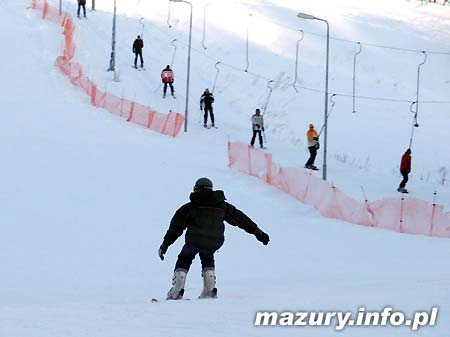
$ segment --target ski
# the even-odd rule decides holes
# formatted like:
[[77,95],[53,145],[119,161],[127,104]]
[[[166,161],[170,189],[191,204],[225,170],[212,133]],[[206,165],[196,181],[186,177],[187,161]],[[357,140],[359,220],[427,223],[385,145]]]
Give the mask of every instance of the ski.
[[151,303],[155,303],[170,302],[185,301],[189,301],[192,299],[188,298],[174,299],[162,299],[152,298],[151,301]]

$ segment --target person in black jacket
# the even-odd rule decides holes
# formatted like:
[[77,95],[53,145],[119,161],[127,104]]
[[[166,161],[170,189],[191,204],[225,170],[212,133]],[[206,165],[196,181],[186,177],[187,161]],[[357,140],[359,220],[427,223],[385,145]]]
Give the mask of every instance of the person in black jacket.
[[210,89],[205,89],[205,90],[201,97],[200,102],[200,110],[204,110],[204,127],[207,127],[207,123],[208,113],[208,111],[211,119],[212,127],[214,127],[215,126],[213,110],[212,104],[214,103],[214,98],[213,94],[208,90]]
[[142,50],[144,46],[143,44],[143,40],[142,40],[140,35],[138,35],[133,44],[133,52],[135,55],[134,66],[137,70],[137,64],[138,56],[140,57],[141,67],[142,69],[144,64],[143,60],[142,51]]
[[86,6],[86,0],[78,0],[78,6],[77,13],[77,17],[80,18],[80,9],[83,8],[83,12],[85,19],[86,17],[86,9],[85,4]]
[[167,299],[182,299],[184,292],[185,279],[194,258],[199,253],[202,266],[203,288],[200,298],[217,297],[217,289],[215,285],[215,270],[214,253],[224,244],[224,233],[225,227],[223,221],[240,228],[253,235],[266,246],[270,240],[268,234],[259,229],[257,225],[244,213],[225,201],[224,191],[219,190],[213,191],[213,184],[209,178],[200,178],[195,182],[194,192],[190,194],[190,202],[184,205],[177,210],[171,221],[158,252],[160,259],[164,261],[164,255],[169,247],[181,236],[186,228],[185,243],[175,265],[172,287],[168,292]]

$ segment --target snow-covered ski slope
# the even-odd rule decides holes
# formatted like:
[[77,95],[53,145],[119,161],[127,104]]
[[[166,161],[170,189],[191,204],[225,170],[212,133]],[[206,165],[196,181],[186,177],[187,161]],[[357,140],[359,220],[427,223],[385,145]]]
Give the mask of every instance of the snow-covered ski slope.
[[[422,50],[430,51],[421,71],[420,101],[445,103],[419,103],[418,128],[414,129],[413,154],[413,168],[409,188],[415,197],[432,202],[434,190],[438,190],[438,201],[448,207],[450,196],[448,187],[450,155],[447,146],[447,131],[450,125],[450,67],[449,8],[441,5],[417,6],[419,2],[382,0],[375,4],[352,1],[339,2],[283,1],[279,3],[270,1],[226,1],[194,2],[193,43],[191,71],[190,124],[192,131],[202,122],[198,99],[205,87],[212,88],[216,77],[215,63],[220,62],[215,92],[217,101],[215,107],[217,122],[232,140],[250,141],[249,118],[257,107],[263,108],[269,95],[268,80],[276,81],[266,113],[267,137],[274,160],[284,166],[303,167],[307,157],[305,134],[309,123],[314,123],[319,130],[323,123],[325,68],[325,23],[298,19],[295,15],[300,11],[326,18],[330,23],[330,93],[337,93],[336,104],[329,118],[328,146],[329,168],[328,179],[358,200],[363,200],[360,185],[365,188],[369,201],[398,195],[396,188],[401,179],[398,169],[401,156],[409,144],[414,115],[410,111],[411,102],[416,100],[417,67],[423,60]],[[109,13],[87,13],[90,19],[80,22],[75,40],[79,47],[77,59],[100,86],[116,94],[144,103],[162,111],[173,110],[184,113],[187,49],[189,22],[189,4],[171,3],[169,16],[167,1],[149,2],[135,0],[117,6],[120,16],[117,23],[117,64],[123,81],[112,84],[111,75],[103,70],[108,67],[111,41],[112,1],[97,1],[96,7]],[[160,72],[165,65],[173,63],[177,101],[161,100]],[[137,73],[131,67],[134,57],[131,52],[131,43],[144,27],[144,55],[147,71]],[[362,42],[362,51],[357,60],[356,95],[381,99],[356,99],[356,113],[352,112],[353,55],[358,51],[357,41]],[[301,36],[300,28],[306,33],[299,45],[298,93],[293,89],[296,45]],[[247,74],[246,43],[247,24],[250,42]],[[67,0],[63,8],[75,13],[74,6]],[[416,52],[374,47],[373,45],[415,50]],[[323,151],[318,154],[317,164],[320,168]],[[203,35],[203,13],[206,13],[205,30]]]
[[[0,224],[0,337],[53,336],[336,336],[332,328],[254,328],[253,323],[256,310],[357,310],[361,305],[374,310],[390,305],[407,313],[439,306],[440,312],[437,327],[420,329],[416,336],[447,336],[450,326],[450,268],[448,262],[450,247],[448,240],[398,234],[322,219],[317,212],[253,178],[244,176],[227,168],[225,144],[228,132],[233,139],[248,140],[248,114],[265,100],[265,80],[253,84],[244,75],[220,74],[226,82],[218,82],[216,111],[220,130],[205,130],[200,126],[195,94],[192,100],[190,132],[172,139],[129,124],[103,111],[92,108],[84,95],[76,91],[54,67],[54,60],[61,50],[61,30],[56,25],[42,20],[22,1],[0,2],[0,19],[4,28],[0,32],[2,75],[1,172],[2,182]],[[185,202],[196,178],[208,175],[219,189],[224,189],[229,201],[248,213],[271,237],[271,243],[265,248],[250,235],[227,226],[225,246],[216,254],[219,301],[191,301],[150,304],[151,297],[163,298],[170,285],[172,269],[183,239],[169,249],[165,262],[159,261],[156,252],[172,214],[179,205]],[[159,72],[171,56],[170,43],[154,30],[151,39],[150,20],[163,31],[167,6],[144,11],[127,4],[128,17],[120,16],[121,29],[118,58],[122,81],[115,84],[104,70],[108,62],[111,15],[105,12],[88,13],[90,19],[77,23],[77,56],[98,83],[104,82],[109,89],[160,109],[183,110],[183,66],[181,45],[177,51],[177,100],[162,101],[157,93]],[[303,124],[319,114],[300,110],[303,105],[321,109],[320,102],[310,99],[304,102],[286,89],[285,94],[273,92],[273,105],[290,102],[299,109],[284,116],[267,113],[268,136],[281,160],[295,164],[302,163],[304,155]],[[413,3],[399,1],[385,10],[373,8],[380,26],[392,29],[393,23],[384,14],[417,15],[417,27],[437,32],[433,39],[424,37],[420,49],[448,49],[449,44],[437,39],[446,22],[438,17],[442,7],[415,8]],[[383,191],[396,186],[395,165],[385,158],[366,172],[343,162],[340,176],[330,163],[330,175],[343,186],[352,186],[359,175],[366,180],[368,190]],[[445,154],[447,116],[442,112],[428,115],[428,121],[437,125],[429,135],[420,130],[414,160],[440,148],[440,160]],[[130,42],[141,27],[137,19],[146,16],[145,48],[146,72],[136,73],[131,67]],[[214,39],[230,57],[238,59],[237,44],[245,67],[244,41],[231,32],[222,34],[219,24]],[[347,328],[341,336],[411,336],[409,328]],[[397,120],[374,108],[362,124],[384,124],[375,134],[386,136]],[[199,59],[193,77],[193,93],[200,92],[214,80],[214,64],[205,72]],[[349,133],[337,133],[334,139],[358,151],[374,146],[367,136],[360,139]],[[186,298],[196,298],[201,290],[200,268],[196,260],[188,276]],[[342,12],[358,17],[362,28],[368,21],[355,5],[325,12],[339,22],[349,24]],[[399,157],[392,140],[378,140],[378,145],[369,156]],[[294,12],[267,5],[255,6],[268,15],[286,18]],[[445,99],[445,82],[425,86],[433,99]],[[403,43],[410,48],[414,43],[401,38],[395,39],[392,32],[374,43]],[[408,142],[410,114],[408,106],[403,116],[406,124],[402,144]],[[429,192],[436,186],[430,182],[419,184],[418,178],[410,184]],[[337,104],[334,117],[353,118],[349,111],[339,111]],[[294,136],[301,140],[296,151],[287,144]],[[311,68],[322,74],[320,65],[311,58]],[[306,11],[315,9],[312,2],[301,2]],[[336,126],[347,128],[346,120],[335,119]],[[199,44],[201,31],[197,22],[195,43]],[[252,49],[270,56],[264,45]],[[177,22],[176,9],[172,4],[171,19]],[[309,81],[322,83],[311,71]],[[105,4],[97,0],[98,9],[106,9]],[[428,165],[440,165],[436,156]],[[444,78],[444,71],[436,72],[436,78]],[[290,120],[296,111],[296,128]],[[66,9],[73,11],[73,5],[65,2]],[[150,50],[151,43],[162,47]],[[331,144],[331,153],[340,148]],[[180,14],[179,26],[186,21]]]

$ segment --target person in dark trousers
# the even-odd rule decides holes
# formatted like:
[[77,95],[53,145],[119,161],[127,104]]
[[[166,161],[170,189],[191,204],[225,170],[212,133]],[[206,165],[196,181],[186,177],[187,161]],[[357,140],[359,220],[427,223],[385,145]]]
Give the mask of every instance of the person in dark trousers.
[[315,159],[317,155],[317,151],[319,148],[319,136],[317,132],[314,128],[314,124],[310,124],[309,129],[306,134],[307,136],[308,148],[310,155],[310,156],[305,165],[305,168],[314,170],[318,170],[318,169],[314,164]]
[[255,114],[251,117],[253,134],[250,144],[252,148],[254,146],[256,135],[258,135],[259,139],[260,147],[263,148],[263,141],[262,132],[264,132],[265,131],[263,117],[260,112],[260,109],[256,109]]
[[224,243],[224,221],[231,225],[236,226],[253,235],[266,246],[270,240],[269,235],[262,231],[248,216],[226,201],[223,191],[219,190],[214,191],[212,181],[207,178],[200,178],[196,182],[190,197],[190,201],[179,208],[175,213],[158,252],[160,259],[163,260],[169,246],[173,244],[186,230],[185,243],[176,262],[172,282],[172,286],[167,295],[167,299],[175,300],[183,298],[186,276],[196,255],[199,254],[202,267],[203,289],[199,298],[213,298],[217,297],[214,254]]
[[205,89],[200,99],[200,110],[204,110],[204,121],[203,126],[207,128],[207,125],[208,111],[209,113],[212,125],[213,128],[215,125],[214,119],[213,108],[212,104],[214,103],[214,98],[213,94],[208,90],[210,89]]
[[86,0],[78,0],[78,6],[77,13],[77,17],[80,18],[80,9],[83,8],[83,12],[85,19],[86,17]]
[[401,161],[400,168],[400,172],[403,178],[403,179],[400,183],[398,188],[397,191],[403,193],[408,193],[405,187],[407,182],[408,182],[408,174],[410,173],[411,169],[411,150],[408,148],[402,156]]
[[173,85],[174,79],[174,74],[172,70],[170,69],[170,65],[167,65],[166,68],[163,69],[161,73],[161,78],[164,85],[163,90],[163,98],[165,98],[167,89],[168,84],[169,85],[171,90],[171,94],[174,98],[174,89]]
[[140,58],[141,67],[142,69],[144,65],[142,53],[143,46],[144,48],[143,40],[142,40],[140,35],[138,35],[133,44],[133,53],[135,54],[134,65],[134,66],[137,70],[137,65],[138,55]]

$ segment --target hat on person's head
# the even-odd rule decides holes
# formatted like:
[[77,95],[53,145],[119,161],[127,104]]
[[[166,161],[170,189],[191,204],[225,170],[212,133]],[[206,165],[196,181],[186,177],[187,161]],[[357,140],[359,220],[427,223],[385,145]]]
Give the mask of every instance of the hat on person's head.
[[258,107],[256,110],[256,113],[260,113],[260,109]]
[[213,184],[211,180],[205,177],[204,177],[197,179],[197,181],[196,181],[193,189],[195,193],[196,192],[202,190],[211,190],[211,192],[213,188]]

